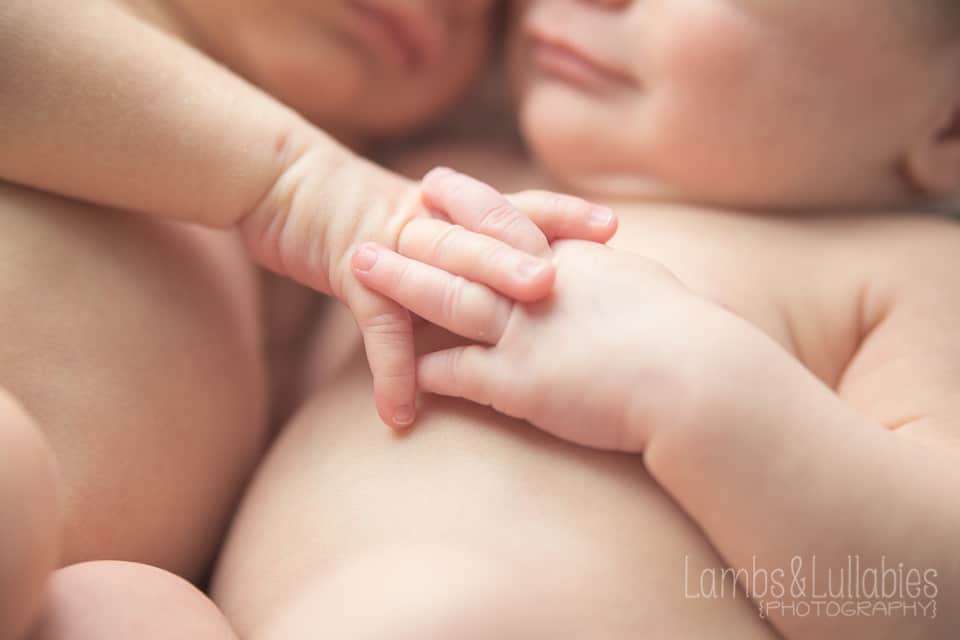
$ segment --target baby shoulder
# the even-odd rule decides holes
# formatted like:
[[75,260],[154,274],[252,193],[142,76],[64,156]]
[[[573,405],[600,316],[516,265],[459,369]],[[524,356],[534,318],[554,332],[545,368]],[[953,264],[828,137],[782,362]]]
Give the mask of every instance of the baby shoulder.
[[881,253],[876,257],[882,260],[888,274],[901,276],[892,279],[898,286],[911,290],[925,283],[960,292],[960,218],[950,218],[939,216],[924,216],[881,223],[877,238],[877,248]]

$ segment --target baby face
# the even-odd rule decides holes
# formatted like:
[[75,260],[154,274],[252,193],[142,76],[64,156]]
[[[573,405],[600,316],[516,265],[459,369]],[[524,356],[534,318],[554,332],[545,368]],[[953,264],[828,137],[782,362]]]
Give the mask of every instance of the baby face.
[[606,194],[685,199],[722,206],[776,208],[890,205],[913,196],[899,166],[905,148],[944,117],[943,98],[955,88],[954,67],[938,64],[940,51],[921,36],[918,3],[895,0],[522,0],[516,3],[511,49],[511,71],[524,134],[547,169],[568,183]]
[[335,134],[345,137],[363,137],[400,132],[425,121],[462,92],[483,62],[488,48],[494,0],[207,0],[203,2],[176,0],[179,10],[192,22],[200,44],[225,64]]

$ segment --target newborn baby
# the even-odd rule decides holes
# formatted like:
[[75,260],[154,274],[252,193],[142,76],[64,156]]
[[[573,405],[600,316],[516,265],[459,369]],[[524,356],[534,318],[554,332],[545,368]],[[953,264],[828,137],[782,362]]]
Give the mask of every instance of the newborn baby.
[[[560,272],[552,300],[516,306],[482,286],[414,264],[378,245],[364,245],[353,257],[358,278],[481,346],[452,346],[446,336],[424,335],[418,381],[426,390],[476,401],[530,422],[567,443],[533,432],[522,423],[455,400],[425,398],[419,428],[398,442],[363,427],[377,419],[363,404],[371,389],[362,365],[351,366],[295,418],[264,465],[245,503],[215,578],[214,594],[243,637],[555,638],[954,637],[958,626],[957,477],[960,228],[936,213],[960,186],[960,21],[951,2],[864,1],[780,3],[747,0],[533,0],[518,4],[510,60],[523,132],[544,172],[498,149],[439,150],[420,159],[424,167],[441,160],[487,178],[496,188],[558,184],[609,200],[622,219],[612,250],[564,242],[556,245]],[[837,572],[855,555],[865,568],[900,564],[931,579],[938,611],[908,615],[798,615],[788,608],[825,589],[821,582],[781,598],[756,592],[748,571],[789,571],[794,558]],[[695,597],[702,571],[729,565],[738,570],[742,591],[720,598]],[[419,259],[444,254],[441,245],[406,254]]]

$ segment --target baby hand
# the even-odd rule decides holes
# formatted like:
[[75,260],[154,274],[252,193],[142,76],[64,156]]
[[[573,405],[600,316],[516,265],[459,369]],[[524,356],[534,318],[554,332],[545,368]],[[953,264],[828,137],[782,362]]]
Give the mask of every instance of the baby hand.
[[[549,241],[558,237],[584,238],[602,242],[609,240],[617,227],[611,211],[588,204],[580,199],[538,192],[527,192],[508,199],[487,185],[448,169],[438,169],[429,173],[422,182],[422,204],[427,206],[401,228],[395,249],[445,272],[482,283],[509,299],[530,302],[543,299],[552,289],[557,269],[549,259]],[[361,329],[373,377],[376,403],[382,419],[393,428],[404,428],[412,424],[415,415],[416,369],[412,320],[406,307],[354,281],[346,285],[346,296]],[[355,264],[362,264],[369,254],[361,252],[354,257]]]
[[[577,198],[531,191],[508,198],[484,184],[448,169],[436,169],[426,176],[421,185],[409,185],[383,172],[367,172],[367,178],[357,183],[340,182],[334,195],[326,190],[327,207],[356,212],[354,216],[325,219],[313,212],[312,194],[324,191],[303,183],[293,186],[282,202],[265,209],[268,214],[252,218],[245,234],[251,250],[261,263],[325,293],[332,293],[351,308],[362,333],[373,377],[378,414],[389,425],[400,429],[412,423],[415,417],[416,371],[412,323],[409,312],[400,304],[362,285],[348,267],[355,245],[370,240],[414,256],[436,268],[483,283],[511,300],[534,301],[550,294],[556,271],[549,259],[549,241],[562,236],[606,242],[616,230],[616,220],[608,209],[595,207]],[[283,217],[274,213],[294,208]]]
[[654,425],[681,418],[698,365],[706,351],[699,348],[722,323],[711,322],[719,314],[729,314],[689,291],[662,266],[640,256],[582,242],[566,241],[555,244],[560,269],[553,295],[538,303],[518,304],[482,285],[460,278],[417,261],[421,256],[414,251],[408,258],[376,245],[362,245],[354,259],[354,270],[361,281],[436,324],[479,343],[428,354],[420,359],[417,374],[421,390],[465,398],[527,421],[563,439],[597,449],[641,452]]

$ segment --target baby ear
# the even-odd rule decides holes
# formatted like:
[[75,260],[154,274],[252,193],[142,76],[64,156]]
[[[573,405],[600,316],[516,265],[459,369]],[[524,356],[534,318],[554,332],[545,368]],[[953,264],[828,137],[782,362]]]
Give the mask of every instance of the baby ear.
[[960,101],[950,109],[946,116],[941,119],[937,127],[931,129],[927,135],[908,151],[905,160],[906,176],[916,188],[933,196],[945,196],[960,192]]

